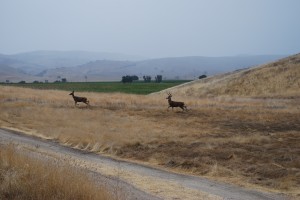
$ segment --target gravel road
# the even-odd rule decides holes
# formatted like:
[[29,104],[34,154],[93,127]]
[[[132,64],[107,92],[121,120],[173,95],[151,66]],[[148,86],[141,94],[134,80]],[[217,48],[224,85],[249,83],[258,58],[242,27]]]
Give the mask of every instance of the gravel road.
[[54,141],[41,139],[33,136],[29,136],[21,133],[4,129],[0,129],[0,144],[4,144],[12,143],[24,152],[33,156],[42,157],[55,160],[59,162],[66,162],[71,165],[86,171],[94,180],[100,184],[104,184],[116,191],[114,195],[118,195],[118,191],[123,191],[119,199],[143,199],[147,200],[166,199],[228,199],[259,200],[264,199],[268,200],[285,199],[289,199],[283,195],[263,192],[242,188],[227,184],[215,182],[204,178],[194,176],[178,174],[151,167],[139,164],[114,159],[97,154],[74,149],[63,146]]

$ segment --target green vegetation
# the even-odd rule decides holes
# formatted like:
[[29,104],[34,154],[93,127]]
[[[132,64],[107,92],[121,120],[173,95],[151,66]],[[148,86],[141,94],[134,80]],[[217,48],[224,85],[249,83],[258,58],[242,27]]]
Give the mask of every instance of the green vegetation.
[[172,87],[189,81],[185,80],[171,80],[169,81],[164,81],[160,83],[150,82],[151,83],[139,82],[128,83],[116,82],[79,82],[57,83],[24,83],[4,84],[6,85],[22,87],[37,89],[53,89],[70,91],[74,90],[84,92],[107,92],[105,93],[117,92],[133,94],[148,94],[160,91],[164,89]]

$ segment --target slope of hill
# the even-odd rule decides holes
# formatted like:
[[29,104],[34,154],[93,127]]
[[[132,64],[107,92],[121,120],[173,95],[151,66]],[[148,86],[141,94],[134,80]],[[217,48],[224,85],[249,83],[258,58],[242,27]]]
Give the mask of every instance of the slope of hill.
[[[270,97],[285,97],[300,96],[300,53],[280,60],[275,62],[270,63],[255,67],[242,70],[237,70],[233,72],[214,76],[198,80],[172,88],[168,90],[166,90],[178,95],[201,97],[225,96],[247,96]],[[162,91],[159,93],[164,93],[167,91]]]
[[0,68],[0,82],[6,82],[8,80],[10,82],[18,82],[22,80],[33,81],[35,80],[35,77],[27,74],[21,70],[11,67],[10,67],[6,65],[1,65]]
[[131,60],[136,61],[144,59],[144,58],[138,56],[128,55],[116,53],[91,52],[83,51],[35,51],[33,52],[29,52],[17,54],[7,56],[6,55],[7,59],[13,60],[18,63],[23,63],[23,65],[20,64],[12,66],[13,67],[21,69],[33,75],[37,74],[44,70],[65,67],[73,67],[87,63],[91,61],[104,59],[109,60],[121,60],[119,61],[127,60]]
[[121,61],[101,60],[97,60],[99,61],[90,62],[86,64],[75,67],[67,68],[66,67],[62,68],[51,69],[45,70],[37,75],[37,76],[46,78],[50,81],[56,80],[58,76],[62,77],[66,77],[68,81],[74,81],[72,82],[81,81],[102,81],[121,80],[122,75],[131,74],[126,69],[130,66],[135,64],[135,62],[129,61]]
[[[194,79],[203,74],[212,75],[227,72],[276,60],[283,57],[279,55],[242,56],[222,57],[203,57],[199,56],[189,57],[183,57],[165,58],[145,60],[139,61],[137,57],[119,54],[99,53],[76,51],[61,52],[57,51],[38,51],[12,55],[0,55],[0,67],[12,67],[21,70],[27,74],[35,77],[36,80],[44,80],[55,81],[59,77],[67,78],[68,81],[85,81],[87,76],[87,81],[111,81],[120,80],[123,75],[136,75],[140,77],[145,75],[149,75],[153,77],[157,75],[161,75],[166,79]],[[28,81],[25,76],[18,79]],[[2,78],[9,79],[9,77],[4,77]]]
[[75,67],[69,68],[58,68],[45,71],[39,75],[50,80],[52,79],[48,77],[55,77],[59,76],[64,77],[71,81],[83,81],[85,76],[87,76],[89,81],[98,81],[121,80],[121,77],[125,75],[138,75],[140,78],[145,75],[149,75],[153,77],[157,75],[161,75],[166,79],[194,79],[203,74],[212,75],[232,71],[236,69],[248,67],[278,59],[281,56],[247,56],[225,57],[202,57],[187,57],[167,58],[155,59],[140,61],[122,61],[100,60],[95,61]]

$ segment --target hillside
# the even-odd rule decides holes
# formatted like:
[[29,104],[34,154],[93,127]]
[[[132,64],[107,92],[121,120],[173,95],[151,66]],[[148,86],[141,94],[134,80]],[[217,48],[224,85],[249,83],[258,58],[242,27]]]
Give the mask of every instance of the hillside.
[[13,67],[24,70],[26,72],[32,75],[35,75],[46,69],[52,69],[66,67],[73,67],[87,63],[91,61],[104,59],[111,60],[121,60],[119,61],[127,60],[131,60],[135,61],[145,59],[138,56],[128,55],[116,53],[96,52],[80,51],[34,51],[32,52],[28,52],[11,55],[0,55],[0,66],[5,63],[10,65]]
[[7,66],[8,65],[1,65],[0,70],[0,82],[6,82],[8,80],[10,82],[18,82],[22,80],[33,81],[35,80],[35,77],[32,76],[27,74],[24,72],[22,70]]
[[100,81],[121,80],[121,77],[127,74],[130,74],[126,68],[136,63],[132,61],[122,61],[102,60],[98,60],[74,67],[71,67],[67,68],[67,67],[52,69],[47,69],[36,75],[42,78],[44,77],[50,80],[55,80],[59,76],[68,78],[67,80],[76,82],[85,81],[85,76],[87,79],[87,81]]
[[[214,76],[198,80],[172,88],[167,90],[178,95],[200,97],[229,96],[248,96],[271,97],[283,97],[300,96],[300,53],[280,60],[275,62],[270,63],[250,68]],[[162,91],[159,93],[164,93],[168,91]]]
[[154,78],[158,74],[162,75],[165,79],[195,79],[202,74],[213,75],[220,73],[223,73],[260,64],[274,60],[276,60],[281,56],[247,56],[225,57],[203,57],[197,56],[195,57],[184,57],[166,58],[154,59],[139,61],[124,61],[102,60],[91,61],[85,64],[74,67],[67,67],[43,70],[43,72],[38,74],[41,78],[52,80],[58,76],[67,78],[67,80],[74,81],[84,81],[86,76],[88,81],[109,81],[113,80],[116,81],[121,80],[121,77],[125,75],[136,75],[141,78],[145,75],[149,75]]
[[[182,57],[160,58],[156,59],[140,60],[135,56],[107,53],[101,53],[78,51],[68,51],[64,52],[54,51],[38,51],[12,55],[0,55],[0,68],[9,67],[24,71],[28,76],[14,76],[19,78],[10,81],[19,81],[23,80],[27,81],[36,80],[42,81],[47,80],[51,82],[56,81],[58,77],[65,78],[69,81],[77,82],[80,81],[119,81],[123,75],[136,75],[141,78],[145,75],[149,75],[153,78],[157,75],[161,75],[166,79],[184,79],[186,80],[195,79],[202,74],[213,75],[253,66],[276,60],[283,57],[279,55],[238,56],[224,57],[206,57],[198,56]],[[5,76],[1,73],[1,82],[10,78],[10,76]],[[28,79],[29,75],[33,77]]]

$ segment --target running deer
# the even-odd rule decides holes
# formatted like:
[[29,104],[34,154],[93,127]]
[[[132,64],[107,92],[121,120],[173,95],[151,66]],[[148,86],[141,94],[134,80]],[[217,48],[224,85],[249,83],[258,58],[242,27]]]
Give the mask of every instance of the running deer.
[[79,97],[74,95],[74,91],[73,91],[68,95],[72,95],[73,98],[75,102],[75,107],[77,104],[77,102],[82,102],[88,105],[89,105],[89,102],[86,97]]
[[183,111],[186,110],[187,112],[187,108],[184,103],[185,102],[179,102],[173,101],[171,100],[172,94],[170,93],[168,93],[168,97],[165,99],[169,99],[168,100],[169,105],[168,110],[171,106],[173,111],[174,106],[175,107],[180,107]]

